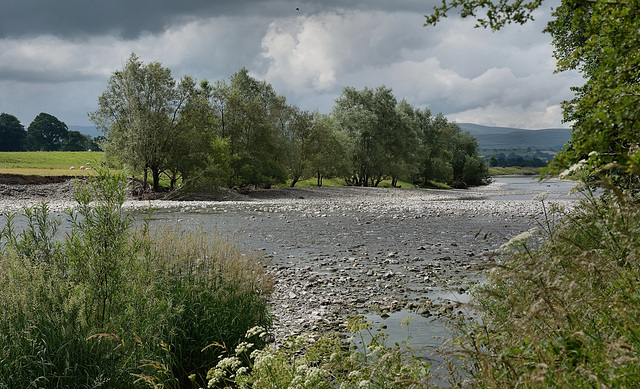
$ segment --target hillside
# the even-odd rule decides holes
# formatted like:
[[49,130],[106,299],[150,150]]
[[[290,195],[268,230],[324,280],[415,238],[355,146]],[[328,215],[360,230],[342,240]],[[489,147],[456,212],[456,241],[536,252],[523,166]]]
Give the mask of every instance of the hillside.
[[566,128],[559,128],[535,130],[526,130],[517,128],[484,126],[470,123],[458,123],[463,130],[468,131],[478,139],[480,149],[525,149],[529,147],[544,150],[560,150],[571,137],[570,129]]

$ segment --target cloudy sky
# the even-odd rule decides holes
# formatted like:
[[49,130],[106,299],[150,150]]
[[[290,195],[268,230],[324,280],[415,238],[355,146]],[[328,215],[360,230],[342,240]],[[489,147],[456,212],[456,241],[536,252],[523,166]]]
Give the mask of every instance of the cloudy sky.
[[27,127],[39,112],[48,112],[69,125],[91,125],[86,113],[97,108],[97,100],[112,72],[121,68],[131,53],[136,52],[144,62],[158,61],[171,69],[175,78],[189,75],[198,79],[223,80],[244,66],[253,77],[268,82],[291,103],[306,109],[328,113],[345,86],[360,88],[384,85],[393,89],[395,96],[421,108],[428,107],[433,113],[442,112],[451,120],[489,125],[531,128],[563,127],[560,102],[571,97],[570,86],[581,84],[578,74],[555,74],[549,35],[541,33],[555,0],[547,0],[546,9],[536,12],[536,22],[521,26],[511,26],[497,33],[473,27],[473,22],[450,17],[436,27],[424,27],[424,15],[432,9],[435,0],[318,0],[312,1],[256,0],[108,0],[0,0],[0,111],[14,115]]

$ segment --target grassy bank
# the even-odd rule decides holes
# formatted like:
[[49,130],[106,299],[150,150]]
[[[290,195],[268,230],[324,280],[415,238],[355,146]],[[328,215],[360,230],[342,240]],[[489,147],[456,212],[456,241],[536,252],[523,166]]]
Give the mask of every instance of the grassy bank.
[[89,171],[80,169],[83,166],[99,166],[104,160],[104,152],[0,152],[0,173],[11,174],[38,175],[87,175]]
[[541,224],[539,230],[519,235],[503,247],[503,254],[495,268],[490,272],[487,284],[475,291],[475,307],[482,317],[482,322],[472,321],[458,323],[454,354],[455,366],[471,381],[464,386],[479,388],[504,388],[509,387],[532,388],[635,388],[640,380],[640,250],[640,210],[634,198],[610,195],[604,199],[587,196],[574,211],[557,210],[549,215],[558,225]]

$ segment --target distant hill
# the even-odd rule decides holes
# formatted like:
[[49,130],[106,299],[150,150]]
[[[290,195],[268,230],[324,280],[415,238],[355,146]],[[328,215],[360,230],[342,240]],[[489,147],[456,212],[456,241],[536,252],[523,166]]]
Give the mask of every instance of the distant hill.
[[560,150],[571,137],[570,129],[564,128],[556,128],[536,130],[530,130],[506,127],[498,127],[486,126],[469,123],[458,123],[463,130],[469,132],[478,139],[480,149],[491,149],[534,148],[546,150]]

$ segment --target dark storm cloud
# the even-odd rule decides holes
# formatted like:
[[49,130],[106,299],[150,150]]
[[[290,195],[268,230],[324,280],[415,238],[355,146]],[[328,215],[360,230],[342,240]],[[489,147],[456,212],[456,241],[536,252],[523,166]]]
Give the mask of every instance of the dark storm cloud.
[[310,14],[332,10],[344,9],[427,12],[431,8],[427,2],[412,0],[399,2],[377,1],[325,1],[321,2],[273,0],[266,1],[246,0],[179,0],[74,0],[64,1],[42,0],[11,0],[3,2],[0,17],[0,38],[47,34],[63,37],[77,37],[113,34],[129,39],[134,39],[145,33],[155,34],[180,21],[206,17],[235,16],[254,16],[273,17],[290,16],[300,13]]

